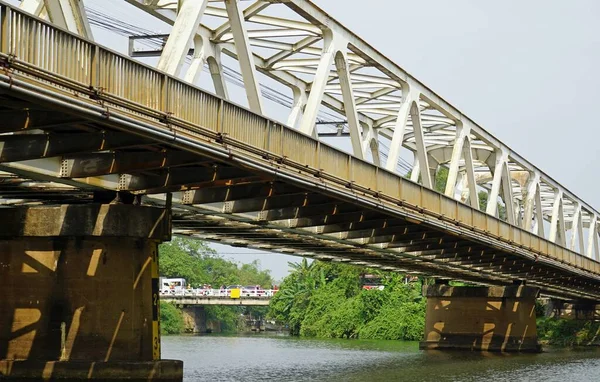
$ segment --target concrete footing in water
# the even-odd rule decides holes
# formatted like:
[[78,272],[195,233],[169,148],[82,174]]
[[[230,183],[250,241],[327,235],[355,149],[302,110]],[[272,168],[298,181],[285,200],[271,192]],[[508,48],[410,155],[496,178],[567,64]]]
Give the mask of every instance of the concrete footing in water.
[[158,289],[158,243],[170,237],[170,223],[168,215],[164,209],[117,204],[113,205],[75,205],[26,207],[2,209],[0,213],[0,289],[2,296],[0,307],[0,379],[42,380],[87,379],[105,380],[130,379],[181,381],[183,372],[182,362],[161,360]]
[[427,300],[425,340],[420,343],[420,348],[425,350],[438,349],[508,352],[538,352],[542,350],[537,340],[535,302],[540,289],[523,286],[487,287],[454,287],[446,285],[429,285],[423,287],[423,293]]

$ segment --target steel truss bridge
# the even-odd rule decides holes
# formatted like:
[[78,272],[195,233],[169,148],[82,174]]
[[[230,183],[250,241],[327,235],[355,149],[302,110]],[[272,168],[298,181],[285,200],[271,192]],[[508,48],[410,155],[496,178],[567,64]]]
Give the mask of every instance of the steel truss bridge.
[[[68,203],[118,202],[165,206],[173,211],[173,233],[241,246],[383,269],[484,284],[504,285],[522,281],[541,288],[545,295],[597,301],[600,297],[600,268],[598,244],[598,211],[525,159],[308,0],[221,1],[123,0],[129,5],[172,27],[153,54],[161,55],[156,69],[94,42],[90,25],[91,14],[77,0],[22,0],[19,9],[0,0],[0,193],[3,206]],[[276,86],[293,94],[285,123],[269,117],[265,89]],[[248,109],[231,102],[222,64],[228,60],[240,67]],[[337,135],[353,149],[350,154],[321,141],[321,135]],[[205,91],[194,85],[206,64],[214,87]],[[443,194],[434,190],[435,175],[444,167],[449,171]],[[323,115],[338,117],[336,132],[322,130]],[[480,208],[478,196],[483,191],[489,202]]]

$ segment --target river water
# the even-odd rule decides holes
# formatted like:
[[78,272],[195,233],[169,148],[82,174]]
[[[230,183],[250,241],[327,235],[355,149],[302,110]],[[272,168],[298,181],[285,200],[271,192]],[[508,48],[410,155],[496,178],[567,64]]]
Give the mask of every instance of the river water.
[[321,340],[292,338],[287,336],[266,336],[230,337],[209,335],[205,336],[165,336],[162,340],[163,348],[162,353],[164,359],[179,359],[184,361],[184,381],[321,381],[346,382],[413,381],[483,381],[487,382],[506,381],[533,381],[554,382],[583,381],[600,382],[600,348],[580,350],[549,350],[540,354],[501,355],[464,352],[453,352],[419,351],[417,342],[350,340]]

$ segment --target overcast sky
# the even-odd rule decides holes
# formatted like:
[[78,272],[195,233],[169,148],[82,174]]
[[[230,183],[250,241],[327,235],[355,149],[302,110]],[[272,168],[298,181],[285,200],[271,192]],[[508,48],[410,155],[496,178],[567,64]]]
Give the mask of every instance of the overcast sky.
[[[600,195],[597,190],[598,131],[599,117],[595,105],[600,99],[600,22],[600,1],[594,0],[515,0],[493,1],[469,0],[427,0],[415,1],[393,0],[313,0],[316,4],[440,95],[510,147],[596,208],[600,208]],[[287,260],[299,260],[276,254],[255,254],[231,247],[217,246],[219,251],[240,261],[260,259],[264,268],[269,268],[277,279],[287,273]],[[86,4],[108,10],[115,0],[86,0]],[[137,15],[128,18],[129,23],[143,19]]]

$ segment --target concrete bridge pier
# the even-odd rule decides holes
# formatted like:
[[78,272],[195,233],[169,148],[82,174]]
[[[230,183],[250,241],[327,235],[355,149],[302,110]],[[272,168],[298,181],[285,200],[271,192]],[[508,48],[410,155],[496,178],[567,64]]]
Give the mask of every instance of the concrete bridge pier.
[[127,205],[102,205],[98,204],[24,207],[0,209],[0,379],[43,380],[107,380],[182,381],[182,361],[161,360],[160,352],[157,245],[170,237],[170,217],[164,209]]
[[186,332],[195,334],[202,333],[206,333],[207,331],[206,313],[204,307],[205,306],[187,306],[182,309],[185,327]]
[[488,287],[454,287],[440,284],[423,286],[423,293],[427,300],[425,332],[425,340],[419,344],[422,350],[437,349],[441,350],[450,349],[480,351],[511,352],[537,352],[541,350],[537,340],[535,302],[539,292],[538,288],[522,286]]

